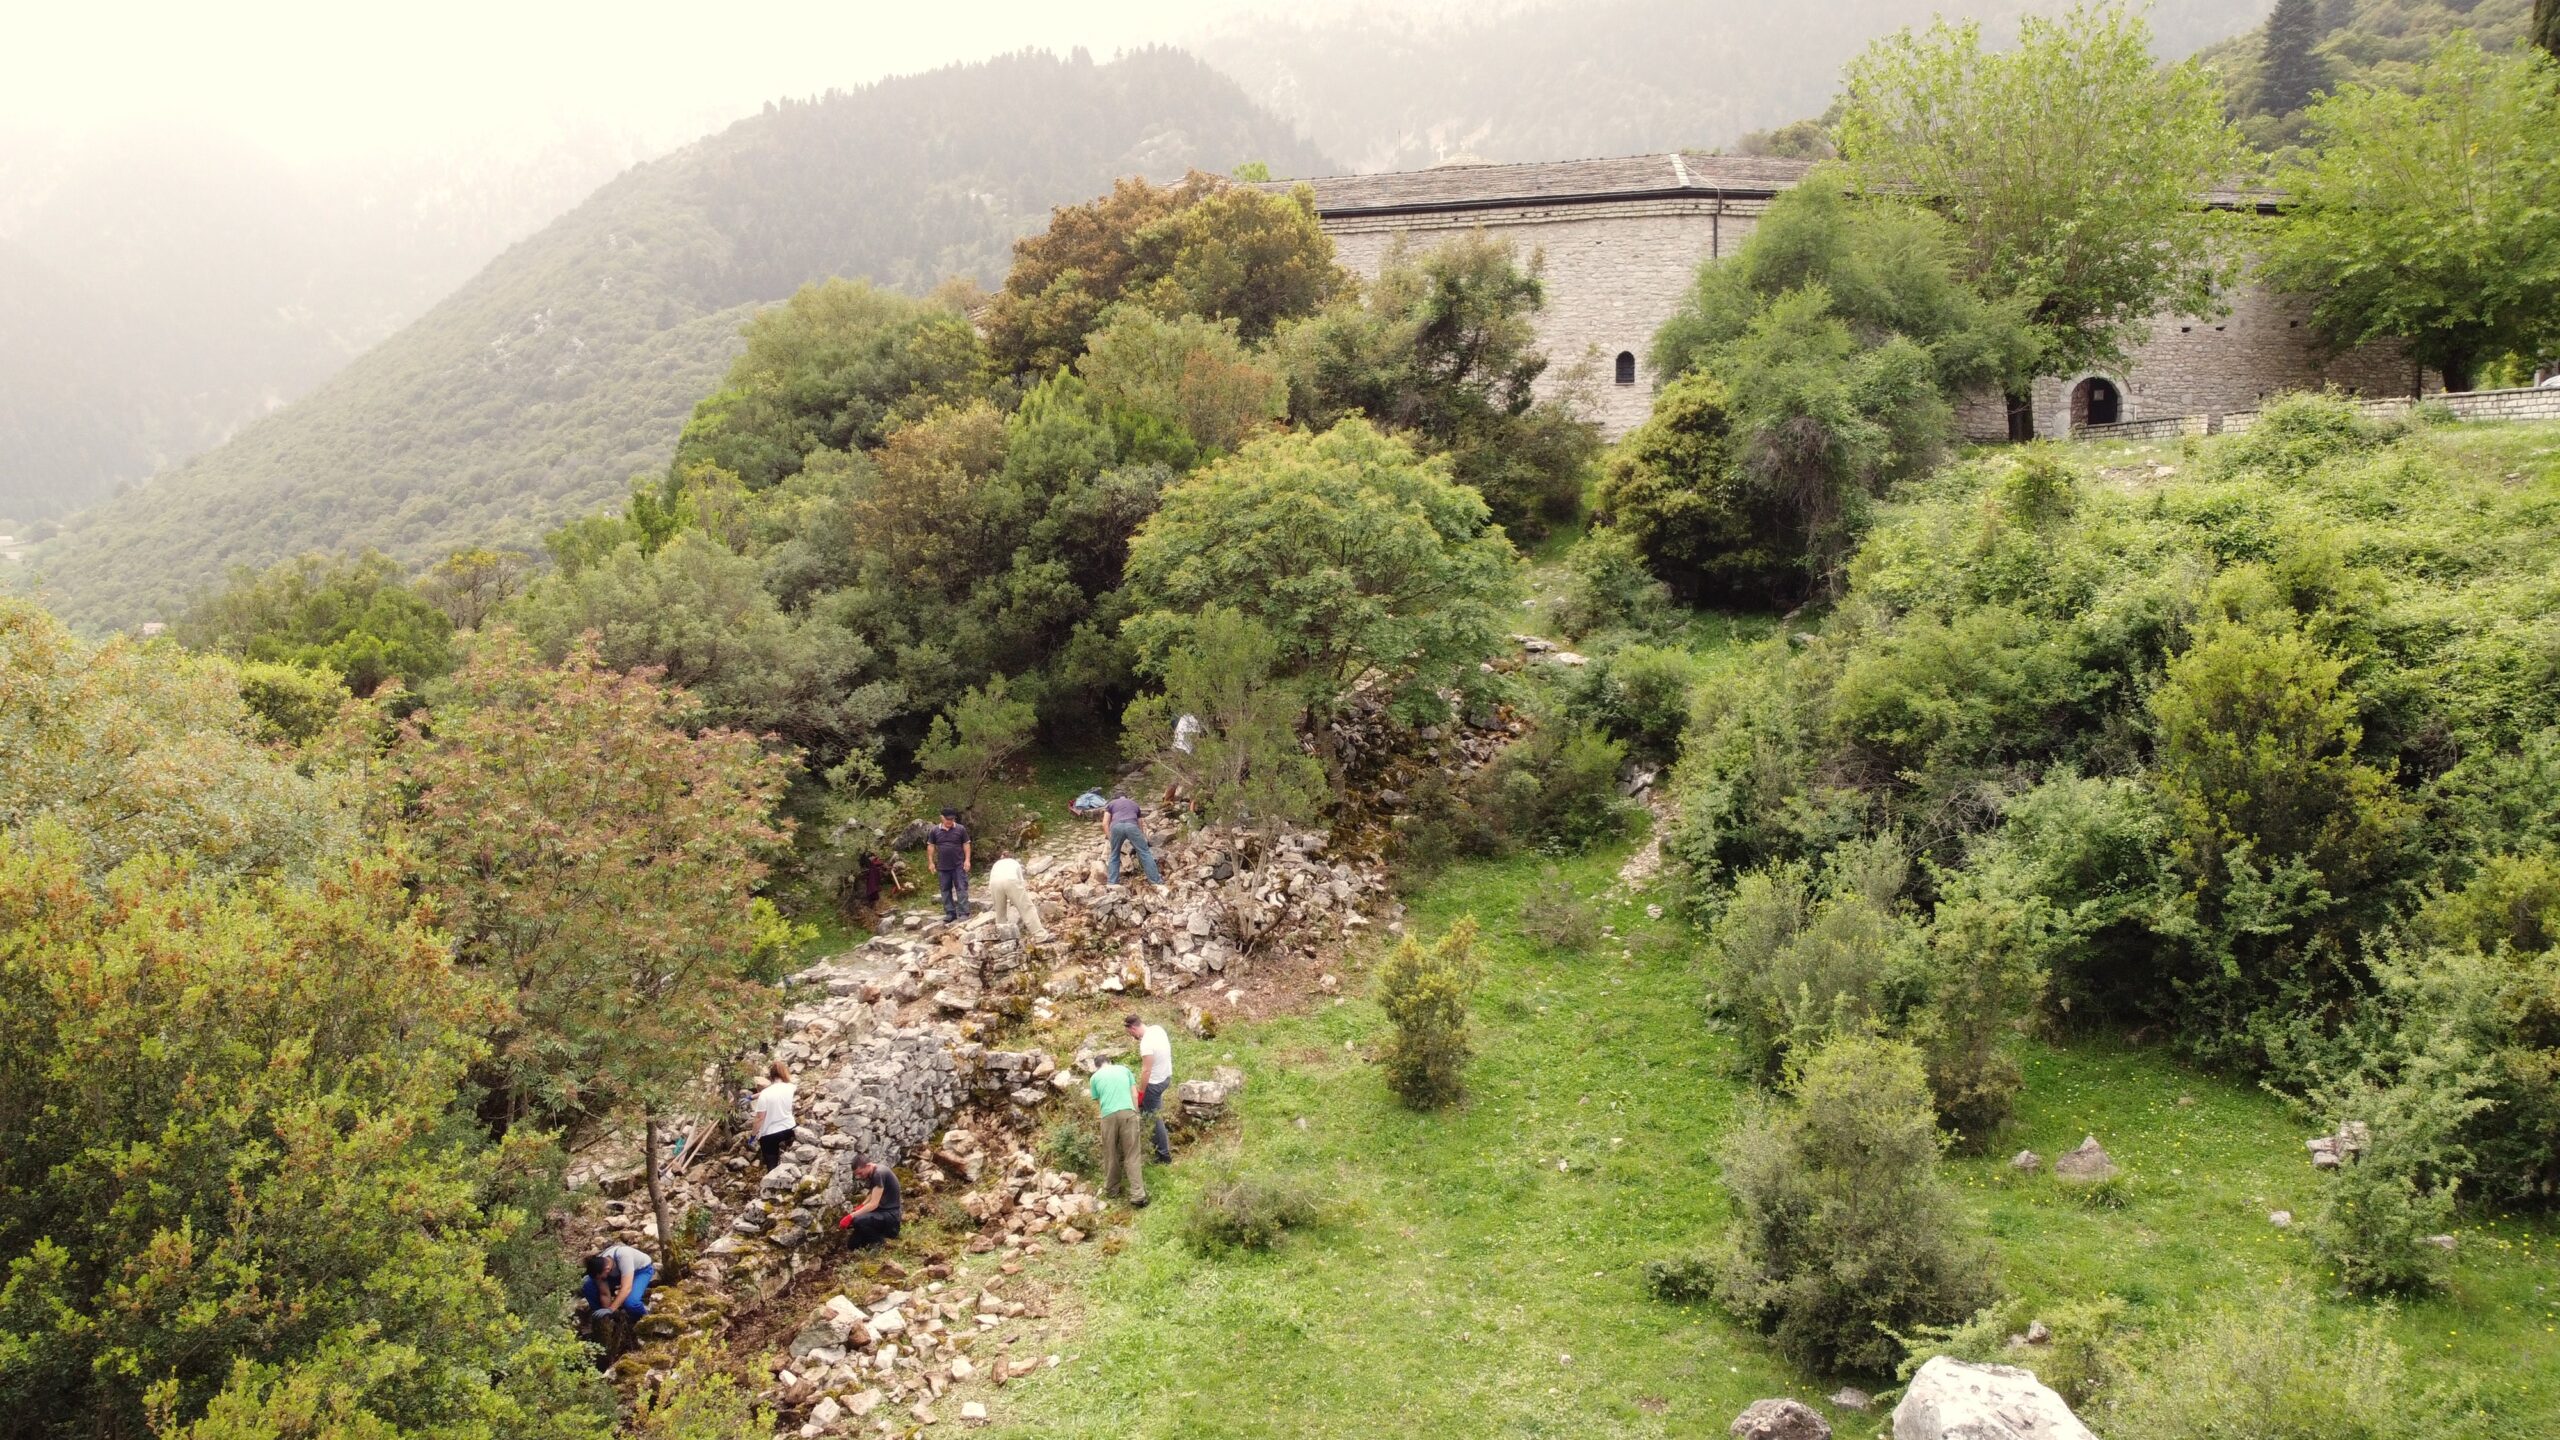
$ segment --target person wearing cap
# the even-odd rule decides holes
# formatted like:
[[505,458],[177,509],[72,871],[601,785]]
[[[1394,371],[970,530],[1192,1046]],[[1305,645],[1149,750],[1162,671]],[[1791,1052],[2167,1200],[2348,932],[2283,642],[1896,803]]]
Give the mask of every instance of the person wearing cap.
[[958,921],[968,907],[968,875],[972,860],[972,839],[969,830],[961,824],[957,809],[946,807],[941,813],[941,823],[926,832],[925,845],[933,860],[940,884],[940,895],[947,921]]
[[1132,848],[1147,880],[1161,888],[1163,879],[1140,822],[1143,811],[1124,791],[1116,790],[1098,818],[1106,830],[1106,881],[1115,886],[1119,883],[1121,855],[1124,845]]
[[1168,1034],[1161,1025],[1145,1025],[1140,1016],[1131,1013],[1124,1018],[1124,1029],[1138,1045],[1139,1110],[1142,1126],[1152,1125],[1148,1137],[1158,1164],[1170,1164],[1172,1159],[1168,1132],[1163,1116],[1163,1100],[1173,1080],[1172,1054]]
[[1128,1067],[1115,1061],[1098,1066],[1088,1085],[1088,1093],[1098,1104],[1103,1171],[1099,1193],[1107,1200],[1115,1190],[1124,1190],[1133,1208],[1146,1208],[1149,1198],[1142,1172],[1141,1145],[1133,1075]]
[[991,866],[987,889],[990,912],[998,925],[1018,917],[1026,933],[1035,940],[1047,940],[1048,934],[1038,903],[1030,894],[1023,865],[1009,849],[1001,849],[998,860]]
[[855,1187],[863,1196],[838,1222],[838,1228],[845,1232],[849,1249],[859,1250],[877,1246],[900,1235],[902,1227],[902,1203],[899,1185],[892,1169],[865,1156],[856,1155],[851,1163]]

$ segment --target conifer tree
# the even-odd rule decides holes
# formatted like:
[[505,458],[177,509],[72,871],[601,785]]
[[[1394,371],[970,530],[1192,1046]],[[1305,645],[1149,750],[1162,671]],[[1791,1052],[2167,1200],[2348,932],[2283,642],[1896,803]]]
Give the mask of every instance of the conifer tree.
[[2536,0],[2529,35],[2530,40],[2556,58],[2560,58],[2560,0]]
[[2265,26],[2257,109],[2266,114],[2279,117],[2301,109],[2326,82],[2322,61],[2313,51],[2323,31],[2319,0],[2278,0]]

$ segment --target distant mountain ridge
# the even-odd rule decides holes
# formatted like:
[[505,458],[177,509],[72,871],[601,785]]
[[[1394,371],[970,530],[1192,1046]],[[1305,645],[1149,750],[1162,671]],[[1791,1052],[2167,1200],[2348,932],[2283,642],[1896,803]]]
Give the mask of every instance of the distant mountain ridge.
[[1174,50],[1146,50],[1106,63],[1027,52],[776,106],[664,158],[633,168],[537,234],[513,246],[448,298],[303,398],[205,455],[78,517],[32,557],[39,594],[63,616],[92,629],[163,617],[236,564],[262,565],[303,551],[375,548],[417,563],[469,544],[530,543],[557,521],[617,500],[633,475],[661,467],[691,406],[719,382],[749,311],[830,274],[921,292],[948,275],[997,279],[1015,239],[1040,225],[1054,206],[1087,198],[1133,172],[1161,179],[1260,159],[1284,176],[1331,169],[1315,149],[1202,62]]
[[[1259,18],[1218,28],[1192,42],[1194,50],[1241,80],[1248,93],[1296,122],[1314,143],[1362,170],[1417,169],[1462,155],[1490,161],[1553,160],[1732,145],[1746,134],[1822,113],[1836,93],[1842,65],[1876,37],[1937,17],[1980,19],[1992,37],[2006,40],[2022,14],[2064,14],[2070,0],[1830,0],[1819,6],[1776,6],[1761,0],[1585,0],[1505,8],[1469,22],[1427,25],[1387,14],[1300,22]],[[2258,25],[2274,0],[2155,0],[2149,11],[2160,55],[2174,59]]]

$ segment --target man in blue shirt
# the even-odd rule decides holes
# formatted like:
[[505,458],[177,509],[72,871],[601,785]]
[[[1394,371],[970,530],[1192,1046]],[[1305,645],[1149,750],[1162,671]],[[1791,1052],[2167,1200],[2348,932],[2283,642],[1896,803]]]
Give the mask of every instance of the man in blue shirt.
[[940,823],[926,833],[925,842],[940,881],[940,896],[947,920],[957,922],[965,912],[968,904],[968,875],[971,865],[971,834],[961,823],[956,809],[944,808]]

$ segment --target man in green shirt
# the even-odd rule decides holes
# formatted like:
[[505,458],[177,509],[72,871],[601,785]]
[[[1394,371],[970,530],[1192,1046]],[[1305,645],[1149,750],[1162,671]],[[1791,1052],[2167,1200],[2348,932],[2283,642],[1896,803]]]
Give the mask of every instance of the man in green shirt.
[[1133,1208],[1146,1208],[1149,1199],[1142,1173],[1141,1141],[1133,1072],[1123,1064],[1112,1062],[1100,1066],[1090,1080],[1088,1090],[1099,1106],[1103,1173],[1100,1193],[1106,1198],[1123,1185]]

